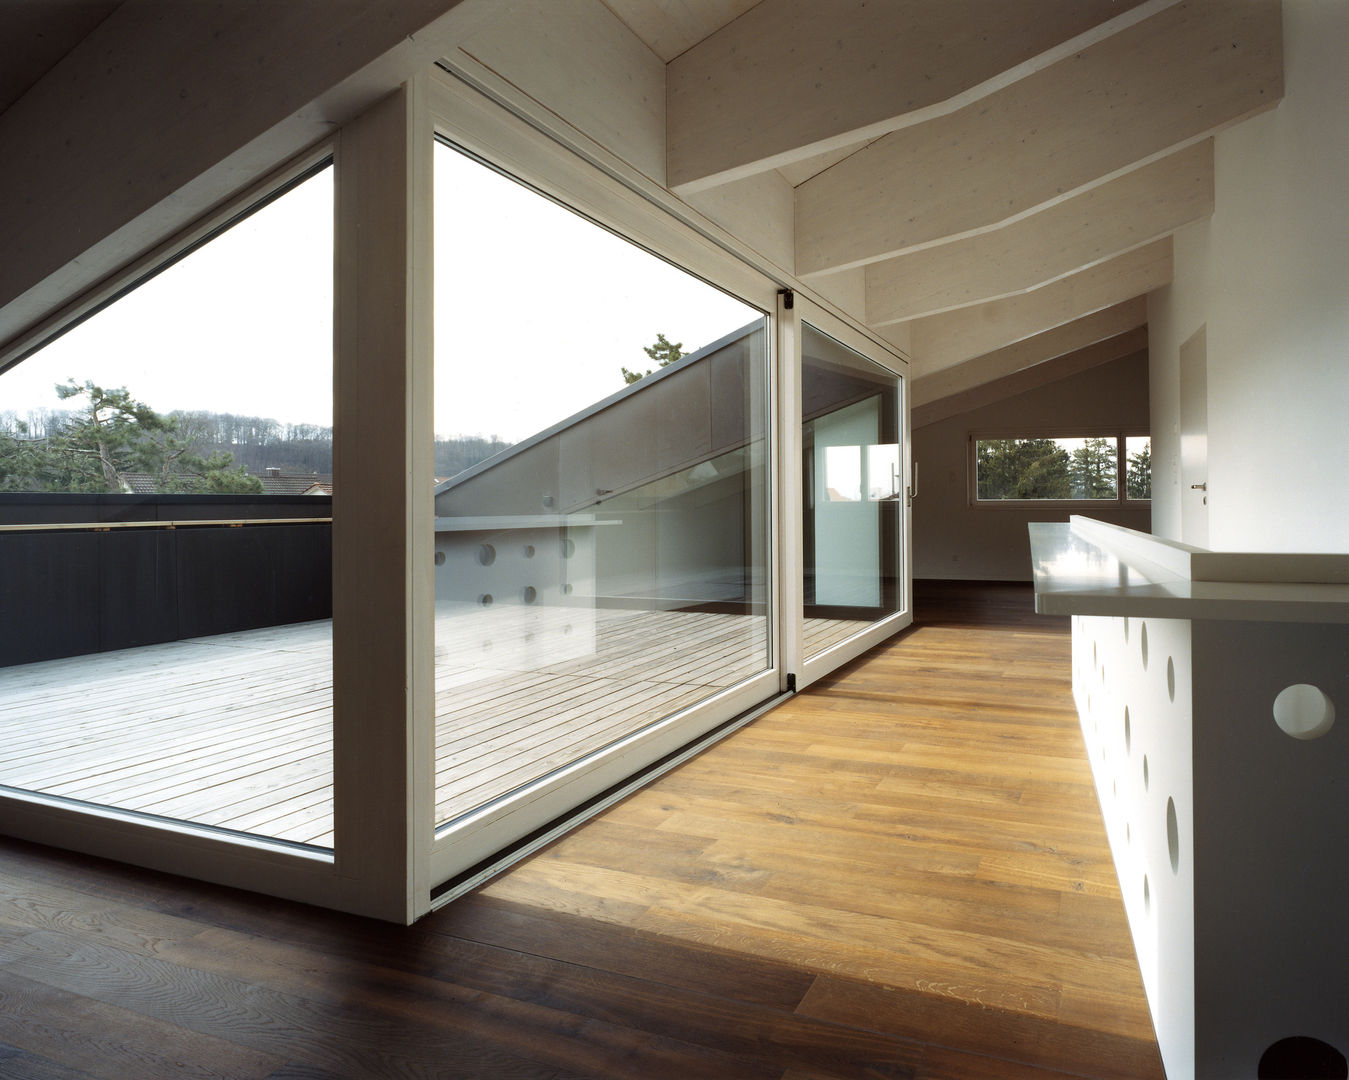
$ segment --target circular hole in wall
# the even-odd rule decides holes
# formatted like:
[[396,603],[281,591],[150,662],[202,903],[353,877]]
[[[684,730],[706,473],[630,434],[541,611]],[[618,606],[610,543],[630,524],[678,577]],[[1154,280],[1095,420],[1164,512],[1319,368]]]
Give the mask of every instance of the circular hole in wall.
[[1140,639],[1140,651],[1143,667],[1146,671],[1148,664],[1148,638],[1146,624],[1145,622],[1140,625],[1139,641]]
[[491,605],[493,602],[493,596],[489,593],[479,595],[478,599],[478,603],[482,606],[486,607]]
[[564,595],[570,595],[573,591],[573,585],[570,583],[564,583],[561,588]]
[[1174,799],[1169,797],[1167,801],[1166,816],[1167,844],[1171,867],[1174,873],[1178,873],[1180,856],[1178,830],[1178,822]]
[[434,565],[439,566],[444,565],[446,559],[446,555],[444,551],[436,551],[434,555]]
[[1125,706],[1124,715],[1123,728],[1126,753],[1131,752],[1131,724],[1129,707]]
[[1267,1048],[1260,1060],[1257,1074],[1258,1080],[1346,1080],[1349,1076],[1349,1060],[1335,1047],[1311,1036],[1294,1036],[1277,1041]]
[[1291,737],[1302,740],[1318,739],[1328,733],[1333,725],[1335,717],[1335,708],[1329,697],[1316,686],[1304,683],[1291,685],[1279,692],[1273,703],[1273,715],[1278,727]]
[[1175,699],[1175,675],[1174,662],[1172,658],[1168,655],[1166,673],[1168,698],[1173,703]]
[[1145,791],[1149,789],[1149,764],[1147,755],[1144,755],[1143,760],[1143,779]]
[[495,562],[496,554],[494,546],[490,544],[481,544],[477,554],[477,561],[483,566],[490,566]]
[[532,586],[525,586],[522,590],[521,595],[522,599],[525,604],[533,604],[537,599],[537,590]]
[[535,554],[535,547],[531,544],[525,544],[522,550],[525,558],[533,558]]
[[1145,914],[1150,914],[1150,904],[1151,900],[1150,893],[1150,884],[1146,873],[1143,878],[1143,897]]
[[561,540],[561,553],[563,558],[571,558],[575,552],[575,542],[568,538]]

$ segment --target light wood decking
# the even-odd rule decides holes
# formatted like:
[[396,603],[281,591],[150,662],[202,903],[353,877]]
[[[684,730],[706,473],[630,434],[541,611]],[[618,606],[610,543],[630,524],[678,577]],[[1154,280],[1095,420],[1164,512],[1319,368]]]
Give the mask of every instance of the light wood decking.
[[[0,785],[325,847],[332,844],[331,723],[331,625],[320,621],[0,669]],[[763,669],[767,646],[764,618],[727,614],[461,605],[440,609],[436,626],[436,821],[446,821]],[[808,628],[813,645],[864,626],[817,620]]]

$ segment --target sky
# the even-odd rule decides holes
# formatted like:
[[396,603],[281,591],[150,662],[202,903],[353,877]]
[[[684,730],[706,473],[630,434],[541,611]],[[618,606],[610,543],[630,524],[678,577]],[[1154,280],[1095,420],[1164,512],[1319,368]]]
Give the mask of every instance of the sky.
[[[643,370],[653,366],[641,350],[661,332],[690,352],[748,323],[760,313],[440,143],[435,152],[435,431],[440,436],[484,435],[515,442],[624,387],[620,367]],[[0,376],[0,412],[68,408],[53,389],[67,379],[126,389],[159,412],[203,410],[267,417],[282,423],[332,424],[332,170],[310,178]]]

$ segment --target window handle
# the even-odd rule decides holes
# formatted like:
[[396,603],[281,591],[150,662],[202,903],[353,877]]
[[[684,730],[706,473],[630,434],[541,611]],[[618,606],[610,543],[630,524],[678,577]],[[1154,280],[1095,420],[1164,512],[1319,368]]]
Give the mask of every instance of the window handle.
[[913,500],[918,496],[918,466],[915,460],[911,465],[912,477],[912,482],[907,491],[906,505],[912,505]]

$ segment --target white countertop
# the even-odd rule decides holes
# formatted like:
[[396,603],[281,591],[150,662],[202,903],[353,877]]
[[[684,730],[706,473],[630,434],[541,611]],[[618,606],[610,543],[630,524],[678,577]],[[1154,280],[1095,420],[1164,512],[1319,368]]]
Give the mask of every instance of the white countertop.
[[[1037,611],[1044,614],[1074,614],[1166,618],[1349,623],[1349,555],[1287,555],[1256,553],[1213,553],[1076,516],[1071,523],[1036,523],[1029,525]],[[1269,580],[1228,580],[1243,577],[1273,578]],[[1296,580],[1314,576],[1323,580]]]

